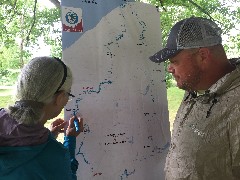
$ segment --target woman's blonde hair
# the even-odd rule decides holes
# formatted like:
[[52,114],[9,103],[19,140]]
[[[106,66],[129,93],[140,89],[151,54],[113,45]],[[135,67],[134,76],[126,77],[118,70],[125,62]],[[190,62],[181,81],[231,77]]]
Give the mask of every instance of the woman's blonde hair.
[[71,90],[72,80],[72,75],[71,71],[61,60],[57,58],[44,56],[45,57],[38,57],[34,58],[25,65],[21,72],[17,82],[16,100],[17,100],[13,106],[9,106],[10,115],[20,123],[29,124],[37,124],[43,114],[42,110],[44,105],[50,103],[57,92],[62,90],[67,91]]

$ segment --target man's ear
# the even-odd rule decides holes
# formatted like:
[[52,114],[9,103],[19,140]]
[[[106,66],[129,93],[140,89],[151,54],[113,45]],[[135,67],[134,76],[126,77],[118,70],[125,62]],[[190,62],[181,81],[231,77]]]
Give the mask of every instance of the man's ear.
[[64,100],[65,94],[65,92],[63,91],[61,91],[57,93],[54,98],[54,104],[57,105],[61,105],[63,100]]
[[210,58],[211,54],[209,49],[207,48],[200,48],[199,51],[199,55],[200,55],[203,62],[207,62]]

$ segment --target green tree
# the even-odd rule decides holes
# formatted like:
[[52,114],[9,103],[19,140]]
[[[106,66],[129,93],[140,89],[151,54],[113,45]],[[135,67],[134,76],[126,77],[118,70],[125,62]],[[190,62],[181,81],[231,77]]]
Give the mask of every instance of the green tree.
[[[40,46],[39,41],[39,37],[44,37],[44,42],[52,47],[54,47],[53,50],[55,54],[60,53],[59,48],[57,47],[61,47],[61,28],[55,25],[60,22],[60,9],[55,7],[51,9],[45,8],[40,7],[36,0],[2,0],[0,3],[0,56],[0,79],[4,79],[8,78],[8,81],[17,75],[13,74],[13,72],[18,72],[16,70],[21,68],[28,60],[32,54],[32,51]],[[52,37],[52,34],[55,34],[55,37]]]

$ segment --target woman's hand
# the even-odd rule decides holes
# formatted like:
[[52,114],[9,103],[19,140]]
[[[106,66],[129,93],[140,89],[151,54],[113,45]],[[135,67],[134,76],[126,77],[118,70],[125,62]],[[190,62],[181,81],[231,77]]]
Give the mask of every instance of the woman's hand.
[[60,119],[57,119],[51,123],[50,128],[50,130],[52,134],[56,139],[59,133],[63,133],[64,131],[64,126],[68,123],[66,122],[62,119],[58,118]]
[[[77,137],[82,131],[83,133],[83,118],[78,117],[74,116],[70,118],[68,126],[66,130],[66,136],[73,136]],[[74,124],[74,120],[76,120],[78,124],[79,128],[79,129],[77,132]]]

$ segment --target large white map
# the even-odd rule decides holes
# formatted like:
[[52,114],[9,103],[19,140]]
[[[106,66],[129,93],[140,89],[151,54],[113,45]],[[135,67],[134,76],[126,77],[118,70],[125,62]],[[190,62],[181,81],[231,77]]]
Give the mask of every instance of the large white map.
[[[68,117],[74,113],[79,113],[83,116],[85,125],[84,132],[78,137],[77,142],[76,157],[79,163],[78,175],[78,179],[89,180],[122,180],[126,179],[135,180],[164,180],[164,166],[166,155],[170,142],[170,136],[166,90],[164,71],[163,65],[158,64],[151,62],[148,58],[161,48],[161,39],[160,20],[159,13],[155,7],[139,2],[114,1],[112,0],[107,2],[112,3],[121,3],[103,15],[92,28],[88,23],[89,19],[85,18],[85,13],[96,15],[96,5],[99,9],[104,8],[100,1],[95,1],[99,3],[88,3],[83,1],[80,3],[76,0],[76,6],[63,1],[62,12],[62,16],[66,19],[78,17],[77,19],[71,19],[70,25],[65,24],[65,33],[63,33],[63,41],[72,41],[63,44],[63,61],[72,68],[74,80],[72,92],[76,97],[65,106],[65,117]],[[95,11],[88,10],[95,6]],[[73,28],[68,31],[68,27]],[[72,39],[78,36],[76,40]],[[81,31],[76,28],[80,27]]]

